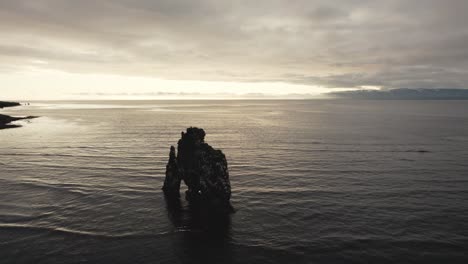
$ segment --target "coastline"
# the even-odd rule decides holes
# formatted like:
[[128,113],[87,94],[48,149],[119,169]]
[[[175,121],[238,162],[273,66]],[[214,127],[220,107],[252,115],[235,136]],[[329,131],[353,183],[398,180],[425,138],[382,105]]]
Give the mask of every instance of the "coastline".
[[[16,117],[14,117],[7,115],[0,114],[0,130],[3,129],[21,127],[21,125],[10,124],[13,122],[21,120],[24,120],[37,118],[37,116]],[[0,101],[0,109],[2,109],[8,107],[12,107],[21,106],[21,104],[16,102],[8,102]]]
[[4,101],[0,101],[0,109],[7,108],[5,107],[10,107],[21,106],[21,104],[17,102],[10,102]]

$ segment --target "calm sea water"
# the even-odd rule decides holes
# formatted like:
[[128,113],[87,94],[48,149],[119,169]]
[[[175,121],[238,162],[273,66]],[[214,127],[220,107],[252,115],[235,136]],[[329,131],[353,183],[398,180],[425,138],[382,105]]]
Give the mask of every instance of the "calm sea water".
[[[105,101],[83,102],[35,102],[28,106],[1,111],[7,114],[41,115],[20,128],[0,131],[0,263],[337,263],[468,263],[468,101],[318,101]],[[176,144],[181,131],[190,126],[199,126],[207,131],[206,141],[226,154],[229,163],[233,194],[232,201],[237,212],[220,225],[209,225],[188,209],[184,200],[178,209],[167,205],[161,191],[170,144]]]

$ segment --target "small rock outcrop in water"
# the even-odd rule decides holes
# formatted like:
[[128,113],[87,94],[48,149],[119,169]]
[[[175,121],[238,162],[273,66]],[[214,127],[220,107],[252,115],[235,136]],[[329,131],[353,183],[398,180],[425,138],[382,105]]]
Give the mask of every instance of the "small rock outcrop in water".
[[183,180],[188,187],[186,194],[186,199],[191,202],[198,203],[206,203],[221,208],[232,210],[230,202],[231,192],[227,162],[225,156],[221,150],[216,150],[204,141],[205,135],[205,130],[195,127],[189,127],[186,132],[181,134],[181,138],[178,142],[177,155],[173,146],[171,146],[168,164],[166,167],[166,176],[163,188],[165,195],[172,197],[179,197],[180,182]]

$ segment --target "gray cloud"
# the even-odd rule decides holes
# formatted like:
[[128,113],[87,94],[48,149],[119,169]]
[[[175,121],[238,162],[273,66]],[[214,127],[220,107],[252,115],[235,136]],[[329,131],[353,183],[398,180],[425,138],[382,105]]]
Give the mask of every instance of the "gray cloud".
[[382,86],[388,88],[468,88],[468,15],[468,1],[460,0],[438,1],[434,0],[344,1],[298,0],[293,1],[265,0],[249,1],[245,0],[231,1],[204,0],[198,1],[164,0],[104,0],[100,1],[44,0],[0,0],[0,70],[36,66],[38,60],[43,67],[83,73],[90,72],[152,76],[170,79],[218,80],[228,81],[277,81],[334,87]]

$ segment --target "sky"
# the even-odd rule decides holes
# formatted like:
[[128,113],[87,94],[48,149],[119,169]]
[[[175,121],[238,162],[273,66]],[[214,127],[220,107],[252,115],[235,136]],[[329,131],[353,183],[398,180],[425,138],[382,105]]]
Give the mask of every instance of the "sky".
[[329,92],[357,89],[430,88],[468,88],[468,1],[464,0],[287,0],[235,0],[231,1],[209,0],[9,0],[0,0],[0,99],[32,100],[37,99],[163,98],[226,96],[313,96]]

